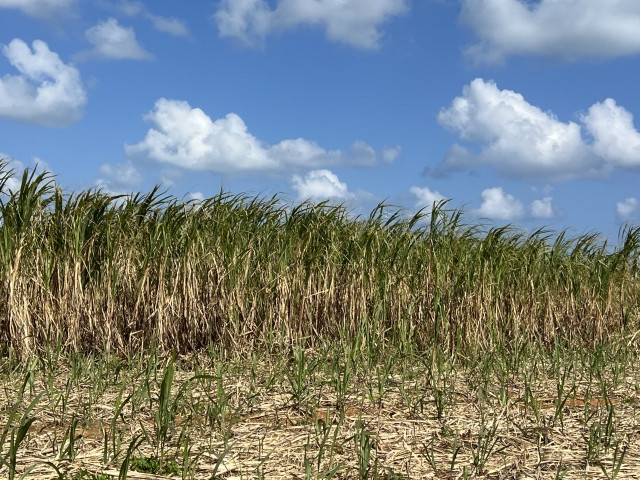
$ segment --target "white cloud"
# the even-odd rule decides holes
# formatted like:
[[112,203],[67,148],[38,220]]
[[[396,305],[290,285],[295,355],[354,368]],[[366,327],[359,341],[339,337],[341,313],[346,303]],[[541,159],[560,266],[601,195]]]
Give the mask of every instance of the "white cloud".
[[352,145],[350,149],[350,163],[354,165],[365,166],[373,166],[378,164],[381,162],[388,164],[393,163],[399,156],[401,152],[401,146],[389,147],[385,147],[378,153],[364,141],[357,140]]
[[53,127],[69,126],[81,118],[82,108],[86,102],[86,94],[78,71],[75,67],[63,63],[57,53],[51,51],[45,42],[36,39],[32,44],[33,52],[23,40],[15,39],[7,45],[2,46],[2,53],[21,75],[6,75],[0,78],[0,115],[24,122]]
[[269,24],[272,12],[265,0],[223,0],[220,5],[214,16],[220,36],[234,38],[247,45],[254,45],[262,42],[264,38],[272,28]]
[[142,173],[129,161],[116,164],[104,164],[100,166],[99,171],[100,176],[96,179],[94,183],[96,187],[105,193],[111,195],[123,195],[127,196],[137,189],[144,179]]
[[597,103],[590,107],[588,113],[582,119],[587,130],[594,139],[593,148],[596,154],[613,164],[624,167],[635,167],[640,166],[640,134],[633,125],[633,115],[625,109],[617,105],[614,99],[609,98],[601,103]]
[[72,5],[76,3],[76,0],[0,0],[0,8],[14,8],[19,9],[28,15],[36,17],[45,18],[50,16],[56,13],[68,10]]
[[630,197],[621,202],[616,202],[616,211],[618,219],[623,222],[629,220],[634,217],[640,205],[640,201],[633,197]]
[[132,27],[122,27],[116,19],[112,17],[86,30],[85,34],[89,42],[95,46],[92,50],[80,53],[77,57],[82,60],[90,58],[117,59],[127,59],[140,60],[151,59],[154,57],[142,47],[138,42],[134,31]]
[[174,17],[165,17],[152,14],[142,2],[136,1],[120,1],[116,8],[127,16],[134,16],[141,15],[151,22],[153,26],[156,30],[176,36],[189,36],[189,31],[184,21]]
[[354,195],[349,192],[346,183],[340,181],[337,175],[329,170],[323,169],[318,170],[313,170],[309,172],[303,177],[294,174],[291,181],[293,189],[297,192],[298,200],[314,200],[339,199],[344,200],[352,198]]
[[557,180],[581,176],[592,171],[600,165],[592,155],[582,139],[580,126],[574,122],[564,123],[557,120],[554,115],[528,103],[520,94],[509,90],[499,90],[494,82],[477,78],[464,88],[462,96],[455,98],[449,108],[441,110],[438,116],[438,122],[457,134],[463,140],[480,144],[484,147],[479,155],[474,155],[462,146],[458,144],[448,152],[443,165],[453,167],[464,167],[479,163],[492,165],[508,175],[546,178],[550,177]]
[[468,48],[466,53],[477,62],[500,62],[510,55],[541,55],[570,60],[582,58],[610,58],[640,53],[640,3],[636,0],[613,0],[605,1],[583,0],[540,0],[535,2],[528,0],[464,0],[461,15],[461,21],[471,27],[479,38],[479,42]]
[[[195,170],[209,170],[223,172],[249,170],[266,170],[278,167],[269,157],[266,150],[259,140],[249,133],[243,121],[238,115],[231,113],[223,118],[213,121],[200,108],[191,108],[188,102],[160,99],[156,103],[153,111],[146,115],[145,119],[154,123],[159,129],[150,129],[143,141],[133,146],[126,145],[128,155],[145,154],[153,160]],[[295,149],[297,145],[292,145],[291,150]]]
[[473,211],[476,215],[493,219],[509,221],[522,217],[525,212],[524,208],[521,202],[512,195],[504,192],[502,188],[498,187],[486,189],[481,194],[483,201],[480,208]]
[[[299,138],[284,140],[271,147],[263,146],[262,143],[255,139],[261,146],[260,152],[267,160],[267,169],[278,168],[285,165],[296,166],[316,166],[323,163],[323,159],[328,163],[335,163],[341,155],[338,151],[328,152],[314,142]],[[255,165],[259,169],[262,167]]]
[[474,153],[464,146],[456,143],[448,151],[441,165],[435,169],[435,175],[444,171],[489,164],[507,176],[562,181],[570,179],[600,176],[608,173],[614,167],[640,167],[640,133],[633,127],[633,115],[610,99],[595,104],[580,119],[584,127],[574,122],[560,122],[552,112],[545,112],[525,100],[521,94],[508,90],[500,90],[494,82],[478,78],[463,88],[462,95],[454,99],[449,107],[440,111],[437,118],[439,123],[458,135],[461,140],[475,145],[480,152]]
[[143,179],[142,175],[138,169],[129,161],[117,164],[105,164],[101,165],[99,170],[100,174],[107,178],[98,178],[97,183],[101,185],[116,184],[121,187],[132,187],[141,183]]
[[214,16],[221,36],[234,38],[248,45],[260,45],[268,34],[294,28],[300,25],[319,25],[324,27],[328,39],[345,43],[361,49],[377,49],[383,35],[378,26],[391,18],[406,13],[408,9],[406,0],[353,0],[347,1],[325,0],[278,0],[275,10],[271,8],[266,0],[223,0]]
[[117,9],[124,14],[128,16],[136,16],[140,14],[146,10],[146,8],[142,2],[138,1],[122,1],[117,4]]
[[349,153],[338,150],[328,151],[311,141],[300,138],[284,140],[275,145],[270,146],[261,141],[250,133],[242,118],[233,112],[214,121],[199,108],[192,108],[187,102],[161,98],[156,101],[154,109],[143,118],[151,122],[156,126],[149,130],[142,141],[134,145],[126,145],[125,150],[130,157],[143,156],[155,161],[194,170],[207,170],[219,173],[267,171],[281,171],[299,168],[314,168],[332,165],[369,165],[379,160],[376,152],[363,142],[355,142]]
[[441,193],[437,191],[433,191],[427,187],[412,186],[409,191],[416,199],[416,207],[420,208],[425,207],[430,208],[436,203],[446,199]]
[[384,162],[390,164],[394,162],[400,155],[402,150],[400,146],[393,147],[385,147],[382,151],[382,158]]
[[173,17],[166,17],[149,14],[146,16],[152,23],[154,28],[158,31],[172,35],[185,37],[189,35],[189,31],[184,21]]
[[552,201],[552,197],[547,196],[543,198],[534,200],[530,206],[531,217],[538,219],[550,219],[556,217],[556,212]]
[[192,201],[196,203],[199,203],[203,201],[205,197],[203,193],[198,191],[194,192],[189,192],[187,195],[187,200]]

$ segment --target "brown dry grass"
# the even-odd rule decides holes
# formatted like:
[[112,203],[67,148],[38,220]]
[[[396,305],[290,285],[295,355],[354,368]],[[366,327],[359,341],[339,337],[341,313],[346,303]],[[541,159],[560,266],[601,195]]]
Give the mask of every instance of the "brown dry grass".
[[281,340],[294,343],[355,336],[365,322],[370,335],[423,346],[442,343],[450,349],[486,350],[515,339],[552,344],[557,337],[577,346],[598,344],[640,330],[640,276],[638,267],[640,228],[630,226],[621,231],[619,247],[613,248],[594,234],[575,236],[543,230],[528,233],[511,226],[467,225],[461,211],[446,209],[444,202],[414,215],[380,204],[368,218],[354,218],[344,207],[321,204],[284,205],[277,198],[263,199],[224,193],[198,203],[185,203],[158,190],[119,198],[94,191],[64,193],[49,175],[25,171],[20,188],[6,197],[1,194],[10,175],[0,164],[0,345],[24,355],[40,354],[51,345],[74,351],[109,351],[129,354],[154,343],[166,351],[192,352],[216,341],[240,349]]

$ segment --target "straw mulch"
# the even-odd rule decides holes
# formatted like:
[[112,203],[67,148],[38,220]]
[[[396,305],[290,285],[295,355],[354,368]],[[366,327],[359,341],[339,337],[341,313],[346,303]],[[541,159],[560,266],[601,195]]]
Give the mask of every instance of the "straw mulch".
[[[395,375],[385,380],[383,390],[374,390],[378,384],[362,374],[353,378],[348,394],[339,402],[329,381],[318,376],[299,403],[294,400],[287,383],[267,385],[251,393],[247,375],[238,374],[223,379],[229,406],[212,426],[201,415],[202,410],[181,408],[167,435],[165,454],[183,465],[185,449],[177,446],[188,444],[186,455],[193,469],[187,478],[210,479],[217,464],[216,479],[285,479],[320,478],[337,466],[334,478],[401,478],[405,479],[438,478],[536,479],[541,478],[611,478],[616,442],[619,454],[627,447],[617,478],[640,478],[640,405],[636,379],[630,378],[606,392],[606,397],[592,393],[585,399],[585,385],[579,385],[558,402],[556,378],[529,387],[515,380],[506,389],[493,385],[473,389],[468,380],[472,372],[458,372],[448,379],[442,418],[438,420],[434,391],[420,383],[420,377],[405,382]],[[143,441],[132,457],[151,456],[157,451],[153,443],[155,405],[126,405],[115,423],[123,452],[119,458],[105,465],[103,461],[106,434],[111,449],[110,425],[115,412],[116,396],[122,385],[114,385],[90,403],[92,385],[86,383],[73,391],[67,401],[65,418],[61,418],[59,401],[44,395],[34,413],[36,419],[18,453],[16,478],[26,471],[25,479],[60,479],[50,462],[71,479],[81,470],[116,477],[131,439],[140,434]],[[64,437],[74,416],[78,418],[74,460],[60,459]],[[215,393],[194,387],[187,389],[183,404],[196,406],[215,401]],[[21,380],[1,391],[0,425],[6,425],[7,407]],[[30,397],[51,387],[44,378],[37,379],[23,401],[27,405]],[[128,479],[159,479],[172,477],[129,470]],[[173,395],[192,374],[179,370],[174,381]],[[122,398],[135,391],[141,383],[129,378]],[[65,389],[65,375],[60,375],[53,380],[59,389]],[[0,468],[0,478],[8,475],[7,465]],[[589,460],[589,436],[593,451]],[[369,462],[363,459],[368,450]]]

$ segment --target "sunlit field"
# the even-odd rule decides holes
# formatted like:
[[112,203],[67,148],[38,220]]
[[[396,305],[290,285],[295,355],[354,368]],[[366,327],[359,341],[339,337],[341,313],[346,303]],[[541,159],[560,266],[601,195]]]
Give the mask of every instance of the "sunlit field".
[[617,245],[608,245],[596,235],[486,226],[441,203],[415,214],[381,204],[368,215],[356,217],[345,207],[325,203],[292,205],[281,200],[225,193],[197,202],[186,202],[155,189],[149,193],[114,197],[99,191],[64,192],[47,173],[19,172],[17,188],[8,190],[12,173],[1,165],[0,296],[0,477],[81,480],[176,478],[218,479],[640,478],[640,373],[636,366],[640,332],[640,228],[626,226]]

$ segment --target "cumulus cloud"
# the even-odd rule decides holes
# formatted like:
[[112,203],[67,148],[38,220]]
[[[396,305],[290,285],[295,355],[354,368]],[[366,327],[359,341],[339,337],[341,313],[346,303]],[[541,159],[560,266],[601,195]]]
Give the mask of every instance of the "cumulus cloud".
[[505,193],[502,188],[498,187],[486,189],[481,193],[483,201],[479,209],[474,210],[474,213],[479,216],[499,220],[509,221],[523,217],[525,213],[524,207],[520,201],[516,199],[513,195]]
[[636,0],[597,1],[589,0],[541,0],[534,2],[526,0],[464,0],[460,20],[474,31],[479,41],[467,49],[466,53],[477,62],[500,62],[510,55],[542,55],[568,60],[583,58],[611,58],[640,53],[640,3]]
[[616,202],[616,213],[619,221],[628,221],[633,218],[638,210],[640,203],[635,197],[630,197],[621,202]]
[[247,45],[260,45],[268,34],[294,28],[300,25],[318,25],[324,28],[328,39],[348,44],[361,49],[377,49],[383,34],[378,27],[392,17],[406,13],[408,9],[407,0],[351,0],[347,2],[337,2],[333,0],[279,0],[273,10],[266,0],[223,0],[214,16],[220,36],[233,38]]
[[547,196],[541,199],[537,199],[532,202],[530,206],[530,212],[532,217],[538,219],[549,219],[554,218],[557,216],[555,208],[552,201],[552,197]]
[[437,191],[433,191],[427,187],[412,186],[409,191],[416,199],[415,206],[421,208],[426,207],[427,209],[431,208],[434,204],[446,199],[441,193]]
[[597,103],[590,107],[587,114],[582,117],[586,129],[593,138],[593,149],[601,158],[605,159],[611,164],[623,167],[635,167],[640,166],[640,134],[633,125],[633,115],[622,107],[617,105],[614,99],[609,98],[601,103]]
[[338,176],[329,170],[325,169],[311,170],[303,177],[297,175],[293,175],[291,180],[292,188],[297,192],[298,200],[316,200],[337,199],[344,200],[352,198],[354,195],[348,191],[347,184],[339,180]]
[[0,8],[14,8],[19,9],[28,15],[36,17],[45,18],[57,13],[67,11],[77,0],[0,0]]
[[579,119],[583,125],[573,122],[562,122],[551,112],[546,112],[527,102],[521,94],[508,90],[500,90],[494,82],[477,78],[464,88],[461,96],[455,98],[449,107],[441,110],[438,115],[438,122],[468,144],[473,145],[475,152],[457,142],[450,148],[441,164],[431,174],[436,175],[448,170],[453,170],[480,165],[490,165],[506,176],[561,181],[577,178],[594,177],[606,174],[616,167],[640,167],[640,133],[634,128],[632,115],[612,99],[594,105]]
[[[161,99],[156,102],[154,110],[145,116],[146,120],[155,124],[157,128],[150,129],[144,139],[138,144],[125,146],[127,154],[134,156],[141,153],[158,162],[176,165],[195,170],[210,170],[220,172],[251,170],[264,170],[276,168],[277,164],[268,155],[266,150],[259,140],[249,133],[244,121],[237,114],[231,113],[213,122],[200,108],[192,108],[187,102]],[[286,152],[297,150],[304,154],[315,150],[312,145],[303,142],[291,141],[291,145],[281,146],[282,150]]]
[[189,31],[184,21],[174,17],[165,17],[152,14],[146,6],[142,2],[136,1],[122,1],[117,5],[117,9],[128,16],[136,16],[141,15],[152,23],[153,27],[157,30],[161,32],[176,36],[182,36],[184,37],[189,35]]
[[441,110],[437,117],[439,123],[459,135],[460,139],[482,145],[482,151],[476,156],[457,143],[447,154],[444,164],[451,167],[465,167],[477,164],[489,164],[510,175],[564,179],[580,175],[595,169],[599,164],[582,139],[580,126],[574,122],[562,123],[554,115],[528,103],[520,94],[509,90],[499,90],[495,83],[478,78],[464,87],[462,96],[455,98],[449,108]]
[[112,17],[86,30],[85,34],[87,39],[94,47],[92,50],[80,53],[77,58],[81,60],[85,60],[90,58],[117,59],[148,60],[154,57],[142,47],[138,42],[134,31],[132,27],[122,27],[116,19]]
[[63,63],[57,53],[51,51],[45,42],[37,40],[32,43],[33,51],[22,39],[14,39],[7,45],[2,46],[1,52],[18,71],[19,75],[6,75],[0,78],[0,115],[24,122],[53,127],[67,126],[79,120],[82,115],[82,109],[86,101],[86,92],[77,69],[71,65]]
[[135,145],[126,145],[125,149],[129,157],[143,156],[157,162],[194,170],[222,173],[268,171],[281,171],[300,168],[315,168],[332,165],[370,165],[378,161],[379,155],[363,142],[355,142],[350,151],[326,150],[314,142],[301,138],[284,140],[275,145],[267,145],[250,133],[247,126],[239,115],[232,113],[213,121],[202,109],[191,107],[187,102],[162,98],[156,101],[155,108],[144,117],[156,126],[149,129],[144,139]]

